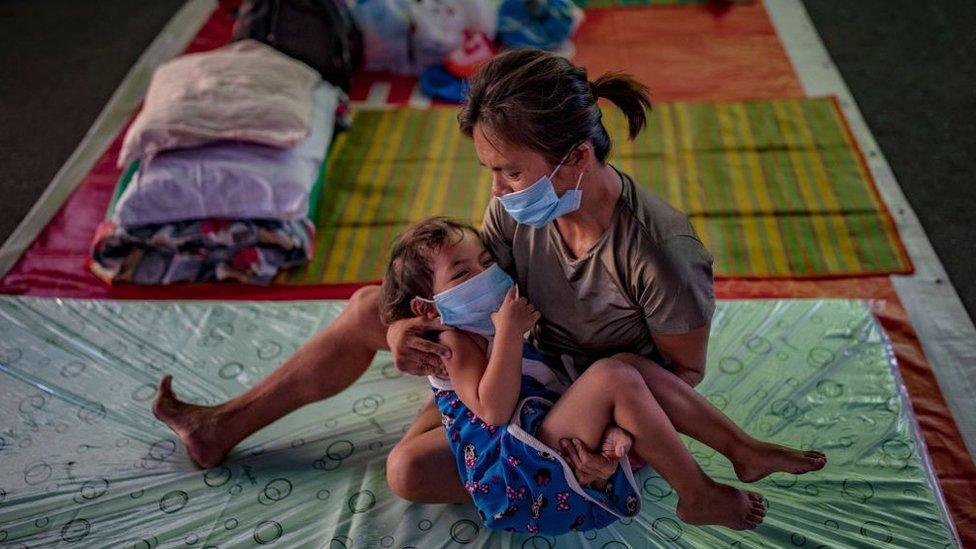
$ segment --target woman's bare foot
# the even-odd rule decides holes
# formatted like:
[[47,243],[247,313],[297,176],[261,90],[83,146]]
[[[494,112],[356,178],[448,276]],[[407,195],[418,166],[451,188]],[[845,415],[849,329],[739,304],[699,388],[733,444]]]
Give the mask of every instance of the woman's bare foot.
[[230,449],[222,447],[219,441],[219,430],[210,407],[188,404],[177,399],[171,387],[172,375],[166,375],[159,381],[156,398],[153,404],[153,412],[156,418],[167,424],[181,439],[194,463],[201,468],[208,468],[218,465]]
[[712,482],[708,490],[692,496],[683,496],[679,498],[676,514],[685,523],[697,525],[721,525],[736,530],[753,529],[761,523],[766,512],[763,497],[757,493],[738,489],[731,486]]
[[741,453],[731,458],[736,474],[741,481],[749,483],[757,481],[775,472],[784,472],[796,474],[801,474],[821,469],[826,465],[827,459],[823,453],[816,451],[804,451],[770,443],[759,442],[747,447],[742,447]]

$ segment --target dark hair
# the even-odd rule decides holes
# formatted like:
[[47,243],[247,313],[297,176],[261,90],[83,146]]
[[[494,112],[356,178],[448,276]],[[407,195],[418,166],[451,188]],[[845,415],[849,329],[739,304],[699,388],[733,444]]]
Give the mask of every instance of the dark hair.
[[556,164],[577,144],[585,140],[592,142],[597,159],[602,163],[608,157],[612,142],[602,122],[602,113],[596,101],[602,96],[614,103],[627,116],[630,140],[634,139],[647,123],[646,110],[651,108],[647,87],[627,75],[619,73],[606,73],[592,83],[588,81],[586,70],[561,57],[540,50],[520,49],[501,54],[482,67],[471,79],[468,96],[458,117],[461,131],[470,137],[477,123],[508,142],[527,147],[545,156],[550,163]]
[[457,244],[463,237],[465,230],[481,238],[473,227],[445,217],[433,217],[410,226],[394,241],[381,292],[380,316],[383,324],[389,324],[397,320],[414,316],[410,303],[415,296],[430,299],[433,295],[433,273],[431,267],[432,254],[444,246]]

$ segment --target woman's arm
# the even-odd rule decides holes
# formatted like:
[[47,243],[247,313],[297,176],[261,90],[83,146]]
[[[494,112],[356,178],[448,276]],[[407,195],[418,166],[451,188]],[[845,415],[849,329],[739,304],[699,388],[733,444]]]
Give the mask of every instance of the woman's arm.
[[704,377],[710,327],[710,323],[699,328],[683,334],[651,335],[654,343],[667,360],[666,365],[676,376],[692,386],[696,386]]
[[645,254],[648,261],[639,268],[641,275],[638,299],[643,307],[648,331],[654,343],[666,360],[664,365],[692,387],[704,378],[707,347],[710,332],[710,322],[714,309],[714,293],[711,256],[698,239],[691,235],[679,235],[667,239],[662,246]]
[[539,318],[539,313],[523,298],[514,298],[514,289],[506,298],[500,309],[492,318],[495,324],[495,337],[490,359],[485,360],[485,353],[472,337],[460,332],[445,332],[442,336],[442,341],[453,349],[452,357],[444,362],[455,390],[463,402],[482,419],[491,425],[500,425],[508,422],[514,412],[520,391],[523,335]]

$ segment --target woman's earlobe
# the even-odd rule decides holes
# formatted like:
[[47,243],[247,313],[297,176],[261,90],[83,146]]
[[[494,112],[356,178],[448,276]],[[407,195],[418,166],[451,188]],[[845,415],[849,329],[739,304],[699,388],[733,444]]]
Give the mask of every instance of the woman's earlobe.
[[594,156],[594,150],[592,146],[589,142],[582,142],[578,148],[575,158],[575,165],[584,171],[588,168],[589,164]]

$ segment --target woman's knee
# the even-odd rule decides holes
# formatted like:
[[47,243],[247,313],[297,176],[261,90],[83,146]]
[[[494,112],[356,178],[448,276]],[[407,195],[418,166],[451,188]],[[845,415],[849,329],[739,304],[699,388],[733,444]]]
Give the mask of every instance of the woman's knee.
[[424,488],[424,459],[411,450],[410,445],[401,442],[394,446],[387,458],[386,467],[387,481],[392,491],[401,498],[411,501],[419,500]]
[[380,293],[380,287],[375,285],[361,287],[351,296],[346,307],[342,313],[353,330],[354,335],[361,337],[368,337],[372,346],[386,347],[386,327],[382,324],[379,313]]
[[626,389],[644,386],[644,380],[639,371],[629,362],[613,357],[598,360],[587,368],[586,373],[597,382],[606,384],[605,386],[617,389]]
[[371,316],[375,313],[377,321],[379,317],[380,286],[374,285],[369,285],[358,289],[353,293],[348,302],[348,308],[358,314],[366,314]]
[[621,361],[632,365],[636,367],[641,366],[653,366],[660,367],[660,365],[655,361],[647,357],[637,354],[624,352],[615,354],[609,358]]
[[641,374],[646,380],[669,372],[655,361],[647,357],[631,353],[619,353],[612,356],[611,358],[625,363],[629,365]]

